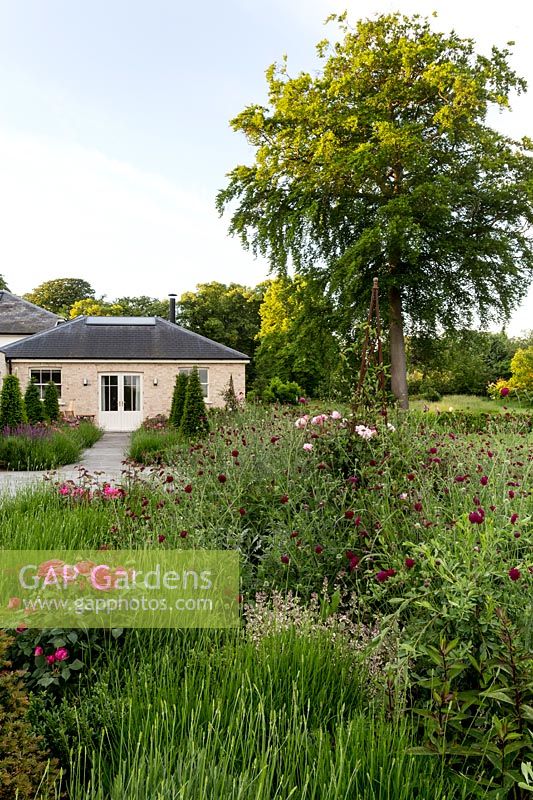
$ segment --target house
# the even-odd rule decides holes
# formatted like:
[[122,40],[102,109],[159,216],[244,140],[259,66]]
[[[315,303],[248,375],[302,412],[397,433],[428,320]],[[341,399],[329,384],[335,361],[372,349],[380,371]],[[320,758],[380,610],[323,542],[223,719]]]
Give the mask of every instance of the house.
[[0,382],[6,371],[6,363],[1,351],[4,346],[20,340],[37,333],[53,328],[63,321],[58,315],[37,306],[17,296],[6,290],[0,290]]
[[67,415],[90,416],[104,429],[112,431],[127,431],[136,429],[144,419],[169,413],[176,375],[182,371],[189,372],[195,365],[198,369],[207,406],[216,407],[225,404],[222,395],[232,377],[236,394],[245,392],[245,365],[250,362],[247,355],[187,330],[173,322],[157,317],[103,317],[81,316],[51,329],[2,347],[9,371],[19,377],[23,391],[33,376],[43,395],[47,381],[55,381],[60,395],[60,406]]

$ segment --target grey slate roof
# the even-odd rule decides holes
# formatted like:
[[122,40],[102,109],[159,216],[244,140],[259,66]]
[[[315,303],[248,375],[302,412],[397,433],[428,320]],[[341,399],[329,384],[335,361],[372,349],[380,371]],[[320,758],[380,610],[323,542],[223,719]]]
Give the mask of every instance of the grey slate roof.
[[246,361],[250,358],[246,355],[158,317],[133,318],[129,317],[90,317],[82,316],[44,332],[5,346],[1,349],[8,359],[61,359],[152,360],[181,360],[194,361],[239,360]]
[[60,317],[53,313],[37,306],[5,290],[0,290],[0,334],[34,334],[54,327]]

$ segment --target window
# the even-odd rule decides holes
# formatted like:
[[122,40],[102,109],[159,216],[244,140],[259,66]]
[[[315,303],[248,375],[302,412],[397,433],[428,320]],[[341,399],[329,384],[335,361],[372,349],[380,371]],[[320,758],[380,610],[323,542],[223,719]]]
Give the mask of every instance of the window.
[[[198,372],[200,381],[202,388],[204,398],[208,398],[208,391],[209,387],[208,380],[208,368],[198,368]],[[192,372],[192,368],[180,368],[179,371],[180,374],[189,374]]]
[[57,388],[59,397],[61,397],[61,369],[34,369],[30,370],[30,381],[32,377],[39,388],[41,399],[44,399],[44,395],[47,384],[51,381],[55,383]]

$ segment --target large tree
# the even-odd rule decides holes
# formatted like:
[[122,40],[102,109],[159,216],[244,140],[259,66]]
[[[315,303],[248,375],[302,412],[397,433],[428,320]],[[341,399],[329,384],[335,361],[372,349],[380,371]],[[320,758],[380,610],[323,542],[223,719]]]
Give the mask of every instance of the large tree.
[[68,316],[71,308],[77,301],[89,298],[94,298],[95,291],[88,282],[79,278],[60,278],[44,282],[37,287],[31,292],[24,295],[25,299],[56,314],[61,314]]
[[533,270],[533,248],[528,228],[533,221],[532,198],[533,162],[531,140],[514,141],[490,127],[486,118],[490,108],[508,109],[511,91],[525,91],[525,83],[509,66],[510,50],[493,47],[489,56],[476,54],[473,40],[434,31],[427,19],[393,14],[358,22],[355,29],[349,28],[344,15],[333,18],[341,25],[342,41],[317,45],[323,68],[316,74],[303,73],[290,78],[285,62],[267,70],[269,105],[250,105],[231,122],[234,129],[243,132],[256,153],[252,166],[237,166],[229,175],[229,185],[217,195],[218,210],[232,209],[230,231],[240,236],[244,245],[267,256],[273,269],[283,273],[291,262],[298,272],[327,275],[327,289],[349,314],[368,301],[373,274],[379,276],[388,326],[393,391],[403,407],[408,407],[403,328],[430,330],[468,323],[477,314],[483,321],[495,316],[506,318],[525,293]]
[[[189,329],[253,357],[257,342],[256,338],[260,327],[259,310],[265,289],[263,284],[250,288],[232,283],[228,285],[215,281],[197,285],[196,292],[188,292],[181,295],[177,308],[179,322]],[[249,379],[253,378],[253,369],[247,373]]]
[[5,290],[9,291],[9,287],[8,287],[3,275],[1,273],[0,275],[0,290]]

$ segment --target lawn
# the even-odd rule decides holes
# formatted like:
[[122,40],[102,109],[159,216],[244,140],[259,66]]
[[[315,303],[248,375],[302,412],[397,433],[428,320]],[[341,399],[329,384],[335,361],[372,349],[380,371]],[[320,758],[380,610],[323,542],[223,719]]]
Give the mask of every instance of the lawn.
[[[70,631],[18,631],[10,651],[14,666],[27,667],[26,682],[33,691],[29,720],[64,770],[62,785],[71,800],[159,800],[308,798],[388,800],[520,797],[521,765],[532,761],[533,687],[532,639],[533,607],[532,452],[531,415],[458,416],[423,412],[362,417],[348,424],[336,408],[321,406],[321,414],[306,415],[306,408],[250,408],[233,414],[213,413],[211,434],[196,443],[171,438],[162,430],[156,469],[149,478],[140,465],[118,495],[107,496],[83,485],[62,493],[59,486],[5,500],[0,507],[0,547],[68,548],[233,549],[240,555],[242,622],[239,630],[94,632],[73,637]],[[68,656],[45,667],[56,680],[45,690],[36,686],[36,646],[49,653],[67,650]],[[57,782],[37,797],[59,798]],[[63,678],[62,670],[76,659],[82,664]]]

